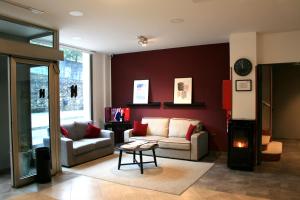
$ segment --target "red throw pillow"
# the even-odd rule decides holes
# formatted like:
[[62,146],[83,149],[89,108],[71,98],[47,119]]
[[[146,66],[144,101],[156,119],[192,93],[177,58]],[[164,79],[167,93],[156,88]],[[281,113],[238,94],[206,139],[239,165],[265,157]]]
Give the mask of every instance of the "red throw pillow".
[[186,140],[187,140],[191,141],[191,137],[195,128],[197,127],[195,126],[191,124],[190,124],[189,128],[186,134]]
[[88,125],[86,129],[86,132],[84,137],[87,138],[98,138],[100,135],[101,129],[97,127],[92,124],[88,123]]
[[134,125],[133,132],[132,131],[133,136],[146,136],[147,132],[147,130],[148,124],[142,124],[138,121],[134,121]]
[[62,127],[60,127],[62,135],[67,138],[69,138],[69,132],[66,128]]

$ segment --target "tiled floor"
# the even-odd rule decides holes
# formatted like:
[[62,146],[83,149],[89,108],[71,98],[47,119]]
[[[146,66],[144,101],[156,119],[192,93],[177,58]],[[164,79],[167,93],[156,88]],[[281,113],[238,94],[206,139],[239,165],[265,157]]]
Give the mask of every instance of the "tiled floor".
[[243,194],[258,197],[277,199],[300,199],[300,140],[278,140],[283,142],[283,153],[280,162],[264,162],[259,166],[257,166],[254,172],[248,172],[231,170],[226,167],[226,156],[222,155],[217,159],[216,164],[205,176],[198,180],[196,184],[211,190],[219,191],[237,194]]
[[172,199],[176,200],[199,199],[213,200],[214,199],[246,200],[263,198],[270,199],[300,199],[300,141],[284,140],[284,151],[280,162],[265,162],[256,168],[255,172],[247,172],[231,170],[226,167],[226,154],[222,154],[217,156],[211,155],[204,160],[209,161],[215,161],[216,163],[213,168],[180,196],[174,195],[117,184],[97,179],[77,175],[66,172],[53,178],[53,183],[41,185],[35,184],[19,189],[13,189],[9,187],[8,176],[0,178],[0,199],[6,199],[9,197],[27,193],[26,195],[14,197],[13,199],[31,199],[29,200],[42,199],[48,200],[57,199],[67,199],[69,200],[82,199],[86,200],[91,199],[106,199],[110,200],[117,199],[153,199],[157,200]]

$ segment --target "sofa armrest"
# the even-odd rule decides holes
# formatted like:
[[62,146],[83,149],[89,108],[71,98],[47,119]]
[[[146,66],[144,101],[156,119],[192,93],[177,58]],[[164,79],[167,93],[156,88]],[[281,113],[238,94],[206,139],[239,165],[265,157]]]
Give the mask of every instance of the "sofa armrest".
[[191,137],[191,160],[199,160],[199,159],[207,154],[208,154],[208,133],[205,131],[201,131],[198,133],[194,133]]
[[101,128],[101,132],[100,137],[105,138],[110,138],[112,141],[113,146],[114,144],[114,132],[110,130],[102,130]]
[[129,129],[125,131],[124,132],[124,142],[129,142],[129,138],[132,137],[132,133],[133,129]]
[[73,165],[73,140],[72,140],[68,138],[61,137],[61,163],[64,167],[65,166],[69,167]]

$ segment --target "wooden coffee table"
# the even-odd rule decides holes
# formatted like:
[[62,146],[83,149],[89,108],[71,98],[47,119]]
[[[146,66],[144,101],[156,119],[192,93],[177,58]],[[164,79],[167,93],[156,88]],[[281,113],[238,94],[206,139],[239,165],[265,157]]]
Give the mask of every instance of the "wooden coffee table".
[[[141,174],[143,174],[143,165],[147,163],[154,163],[157,168],[157,162],[155,152],[155,150],[158,146],[158,144],[149,142],[143,144],[138,142],[128,142],[130,143],[125,143],[118,146],[117,148],[119,151],[120,152],[119,155],[118,170],[120,170],[121,165],[132,165],[136,164],[139,166]],[[133,162],[131,163],[122,163],[122,155],[123,151],[129,152],[133,154]],[[147,150],[152,150],[153,154],[153,161],[143,162],[143,158],[142,153],[144,151],[149,151]],[[136,152],[139,152],[140,161],[138,162],[136,159]]]

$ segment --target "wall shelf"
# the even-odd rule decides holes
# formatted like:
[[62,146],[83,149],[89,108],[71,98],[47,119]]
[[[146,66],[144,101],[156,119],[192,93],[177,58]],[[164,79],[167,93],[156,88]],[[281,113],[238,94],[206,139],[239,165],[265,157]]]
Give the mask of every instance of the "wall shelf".
[[166,107],[178,107],[178,108],[182,107],[201,108],[205,107],[205,103],[203,102],[195,102],[191,104],[175,104],[172,102],[165,102],[162,104]]
[[161,103],[159,102],[150,102],[147,104],[139,104],[127,103],[126,106],[131,107],[160,107]]

